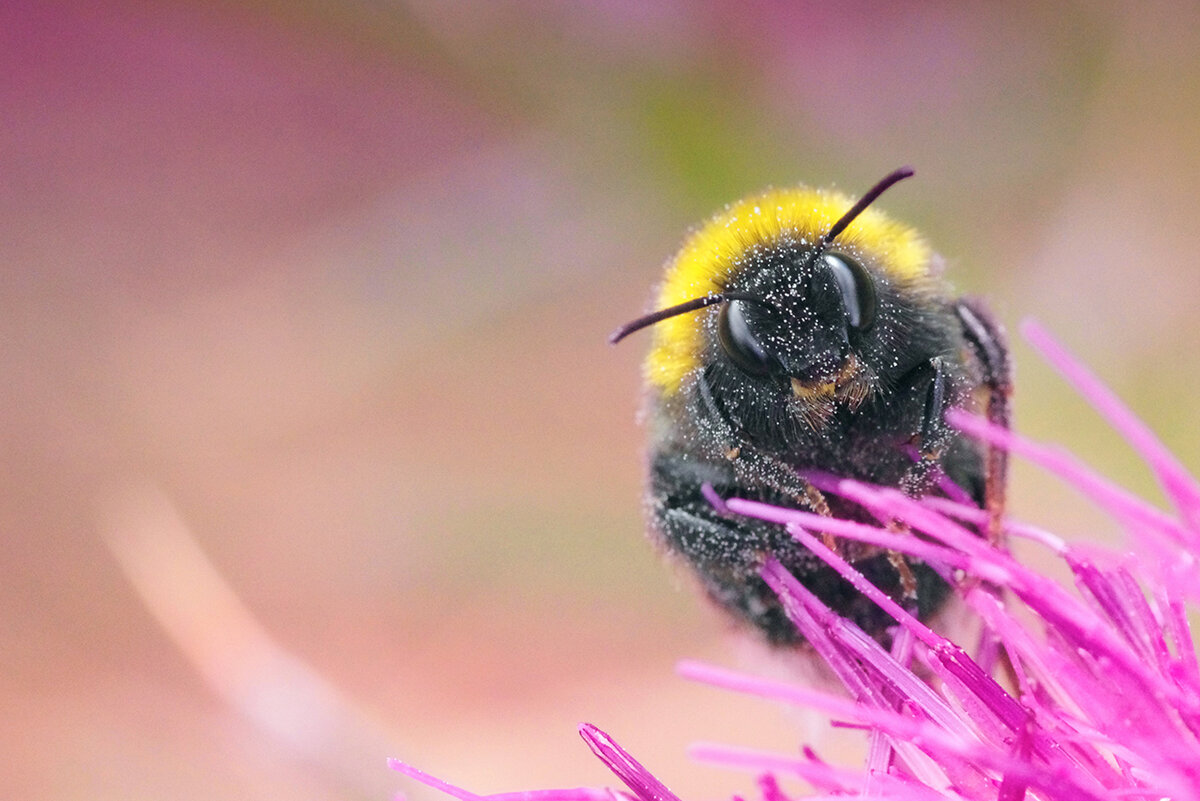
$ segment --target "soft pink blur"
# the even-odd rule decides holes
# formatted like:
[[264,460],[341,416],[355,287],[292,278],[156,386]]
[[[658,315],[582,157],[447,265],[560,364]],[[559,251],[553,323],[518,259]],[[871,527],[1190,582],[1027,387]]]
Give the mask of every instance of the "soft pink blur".
[[[854,193],[900,163],[914,164],[918,177],[887,196],[886,208],[922,227],[949,261],[956,285],[991,297],[1006,322],[1034,314],[1058,333],[1194,466],[1200,458],[1197,252],[1200,248],[1200,28],[1185,4],[1065,11],[1059,5],[795,8],[778,19],[771,4],[506,3],[442,4],[8,3],[0,7],[0,336],[5,581],[0,582],[0,796],[18,798],[384,798],[398,788],[431,799],[385,767],[397,755],[480,792],[608,781],[574,733],[580,719],[601,724],[685,798],[721,798],[749,782],[686,763],[683,747],[694,738],[772,746],[814,738],[817,726],[677,681],[671,667],[682,656],[736,661],[740,646],[642,540],[639,508],[641,433],[635,425],[641,340],[610,349],[605,334],[638,312],[681,233],[723,202],[767,183],[834,182]],[[216,696],[150,615],[104,540],[126,512],[164,500],[268,635],[335,685],[385,745],[349,750],[337,772],[273,739]],[[1033,437],[1059,437],[1139,491],[1151,485],[1126,449],[1019,347],[1018,422]],[[1020,469],[1011,494],[1016,510],[1073,537],[1112,530],[1058,486]]]

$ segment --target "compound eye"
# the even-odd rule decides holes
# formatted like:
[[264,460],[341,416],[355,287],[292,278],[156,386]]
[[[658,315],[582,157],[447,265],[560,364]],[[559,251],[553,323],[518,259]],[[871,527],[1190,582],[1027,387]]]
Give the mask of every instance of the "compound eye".
[[876,318],[877,300],[874,281],[870,274],[857,261],[838,253],[827,252],[821,256],[831,273],[841,294],[850,327],[860,332],[865,332],[872,326]]
[[721,306],[718,319],[718,337],[720,344],[731,360],[740,370],[752,376],[762,377],[781,370],[778,360],[766,350],[752,332],[745,317],[745,302],[732,299]]

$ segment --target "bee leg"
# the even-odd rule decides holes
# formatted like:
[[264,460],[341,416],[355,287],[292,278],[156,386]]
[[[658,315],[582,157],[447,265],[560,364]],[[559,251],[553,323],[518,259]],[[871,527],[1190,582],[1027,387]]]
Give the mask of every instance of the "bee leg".
[[647,499],[654,537],[663,546],[694,569],[707,595],[720,607],[764,633],[771,642],[782,645],[799,642],[801,638],[784,611],[780,601],[758,574],[766,557],[773,554],[799,575],[816,568],[814,556],[804,553],[782,526],[746,517],[726,514],[706,497],[702,488],[708,484],[722,499],[735,496],[772,501],[783,501],[784,494],[747,486],[735,471],[742,459],[765,459],[766,455],[744,448],[737,461],[723,464],[691,459],[682,454],[668,452],[655,455],[651,465],[650,491]]
[[[1012,365],[1005,336],[1001,327],[981,303],[972,299],[962,299],[955,304],[954,310],[961,324],[963,336],[972,354],[974,365],[980,374],[981,384],[988,394],[986,416],[992,424],[1008,429],[1011,425]],[[986,533],[989,543],[998,544],[1002,539],[1002,520],[1004,512],[1007,477],[1007,451],[990,445],[986,454],[984,498],[988,519]]]
[[[653,535],[659,544],[692,568],[710,599],[736,619],[748,623],[776,645],[796,644],[803,640],[776,595],[759,575],[765,560],[772,557],[831,608],[882,642],[894,620],[838,573],[793,538],[784,526],[746,517],[725,514],[706,497],[701,487],[708,483],[720,498],[746,497],[776,504],[788,504],[789,496],[783,492],[745,485],[725,466],[692,460],[678,453],[660,453],[652,460],[648,507]],[[937,574],[925,565],[915,563],[912,567],[924,615],[938,606],[949,590]],[[882,553],[855,564],[867,579],[895,597],[902,597],[897,574]]]
[[918,497],[929,491],[939,473],[941,456],[950,440],[950,431],[944,418],[950,398],[948,368],[942,357],[935,357],[918,369],[925,374],[917,376],[917,387],[924,383],[925,398],[921,424],[914,443],[918,451],[918,458],[903,477],[900,486],[908,496]]
[[[724,428],[721,434],[724,456],[744,484],[763,484],[799,503],[802,507],[824,516],[833,516],[825,495],[788,464],[753,445],[753,439],[728,413],[711,391],[710,382],[711,371],[707,370],[701,375],[698,385],[701,400],[710,416]],[[823,536],[825,544],[840,555],[845,555],[837,539],[826,532]]]
[[[900,487],[909,496],[918,497],[929,491],[941,471],[940,459],[952,435],[943,417],[951,396],[948,368],[942,357],[935,357],[919,368],[914,383],[917,389],[924,385],[925,397],[921,423],[916,439],[918,458],[901,479]],[[887,559],[897,574],[906,608],[915,612],[917,607],[917,582],[910,564],[901,552],[888,550]],[[899,533],[910,533],[906,524],[893,519],[886,525],[889,530]]]
[[723,517],[711,507],[697,503],[686,504],[657,510],[655,524],[659,537],[694,569],[706,594],[720,607],[764,633],[771,642],[781,644],[798,642],[798,632],[785,613],[779,600],[759,575],[765,556],[784,550],[787,536],[780,527],[743,518]]
[[888,561],[895,570],[900,580],[900,586],[903,593],[902,600],[907,608],[914,609],[917,598],[918,588],[916,576],[906,558],[902,553],[894,550],[887,550]]
[[[800,478],[805,487],[803,499],[806,504],[816,513],[826,517],[832,517],[832,511],[823,493],[804,478]],[[823,531],[821,535],[823,543],[840,557],[846,557],[840,542],[834,535]]]
[[[748,453],[743,450],[742,455],[753,468],[753,475],[779,492],[793,499],[800,507],[826,517],[832,517],[833,513],[824,494],[810,482],[789,465],[767,454],[754,450]],[[824,544],[840,556],[846,556],[839,540],[830,533],[821,533]]]
[[800,479],[803,486],[801,497],[805,504],[816,513],[826,517],[832,517],[832,512],[823,493],[804,478]]

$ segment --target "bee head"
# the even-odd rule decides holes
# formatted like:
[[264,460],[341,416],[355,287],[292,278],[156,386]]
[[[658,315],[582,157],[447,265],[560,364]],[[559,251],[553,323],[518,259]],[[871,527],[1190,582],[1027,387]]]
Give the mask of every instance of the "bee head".
[[[668,397],[706,368],[729,393],[744,399],[744,406],[762,410],[785,404],[814,426],[828,417],[839,403],[857,409],[875,386],[894,329],[897,289],[926,273],[929,252],[913,231],[867,208],[885,189],[913,173],[905,168],[890,174],[839,216],[833,217],[834,209],[845,209],[845,198],[807,191],[766,193],[731,207],[691,237],[670,267],[660,298],[674,300],[694,286],[710,286],[710,293],[667,306],[623,326],[610,338],[614,342],[643,327],[656,325],[656,342],[648,361],[648,380]],[[719,306],[699,316],[690,314],[710,306]],[[862,224],[846,230],[862,214]]]
[[829,384],[845,374],[875,325],[878,310],[875,279],[857,260],[845,254],[829,251],[800,255],[787,250],[764,255],[775,264],[758,265],[743,272],[746,288],[730,293],[715,315],[715,337],[723,358],[750,377],[788,379],[797,389],[816,388]]

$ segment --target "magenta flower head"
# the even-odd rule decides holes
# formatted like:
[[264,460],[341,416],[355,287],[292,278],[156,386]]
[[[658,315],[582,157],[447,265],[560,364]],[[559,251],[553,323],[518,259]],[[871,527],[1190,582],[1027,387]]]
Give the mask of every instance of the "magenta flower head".
[[[844,686],[844,694],[754,677],[691,661],[679,665],[682,676],[721,688],[822,710],[841,724],[860,728],[869,741],[866,764],[856,768],[831,766],[806,746],[797,753],[769,753],[708,744],[694,746],[695,758],[758,773],[764,801],[786,801],[776,777],[801,777],[821,796],[887,799],[1062,799],[1066,801],[1200,798],[1200,671],[1188,619],[1200,600],[1200,485],[1138,420],[1040,328],[1027,323],[1022,333],[1148,462],[1173,508],[1165,512],[1098,477],[1063,451],[1033,443],[974,417],[951,412],[951,425],[1060,476],[1115,518],[1127,534],[1121,550],[1071,544],[1033,526],[1007,519],[1007,537],[1031,540],[1069,568],[1075,587],[1065,587],[977,535],[983,511],[942,497],[914,499],[898,491],[827,478],[821,488],[867,508],[883,523],[875,526],[733,498],[711,498],[727,512],[777,523],[895,619],[897,628],[889,649],[829,608],[776,562],[765,563],[762,574],[799,632]],[[951,642],[922,623],[865,579],[828,544],[830,535],[912,555],[942,573],[978,624],[981,635],[971,644]],[[579,731],[593,751],[639,801],[673,801],[677,797],[605,733],[587,724]],[[592,801],[617,795],[615,791],[576,788],[489,796],[506,801]],[[394,768],[463,800],[480,798],[394,760]]]

